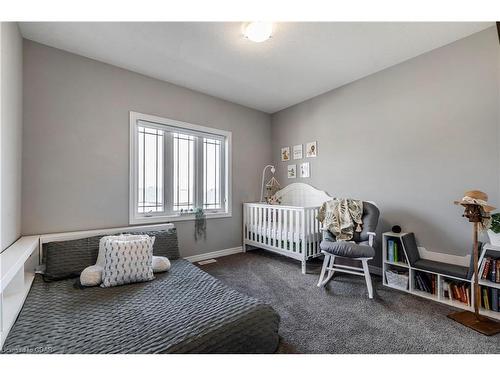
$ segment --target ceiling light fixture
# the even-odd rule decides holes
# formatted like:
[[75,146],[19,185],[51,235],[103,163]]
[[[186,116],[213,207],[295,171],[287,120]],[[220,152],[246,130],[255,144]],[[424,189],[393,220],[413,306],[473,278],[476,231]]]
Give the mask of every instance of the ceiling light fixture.
[[266,41],[270,38],[273,31],[273,24],[270,22],[251,22],[244,25],[243,31],[243,35],[250,40],[258,43]]

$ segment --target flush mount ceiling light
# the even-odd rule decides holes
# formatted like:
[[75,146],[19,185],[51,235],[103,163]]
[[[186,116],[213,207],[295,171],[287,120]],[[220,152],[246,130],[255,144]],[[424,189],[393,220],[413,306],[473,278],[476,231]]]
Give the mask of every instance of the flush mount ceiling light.
[[259,43],[268,40],[271,36],[273,29],[273,24],[270,22],[251,22],[243,25],[243,35],[251,41]]

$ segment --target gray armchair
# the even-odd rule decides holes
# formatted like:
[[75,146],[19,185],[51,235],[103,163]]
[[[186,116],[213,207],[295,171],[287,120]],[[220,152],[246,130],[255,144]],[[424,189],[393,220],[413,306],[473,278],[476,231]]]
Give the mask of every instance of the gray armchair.
[[[335,272],[340,272],[364,276],[366,281],[369,297],[373,299],[373,289],[369,272],[368,261],[374,258],[375,252],[373,247],[373,243],[380,213],[377,207],[371,202],[363,202],[362,232],[355,232],[353,238],[353,242],[337,241],[331,232],[327,229],[323,229],[323,237],[320,248],[324,256],[324,260],[318,284],[318,287],[325,286],[333,276]],[[336,258],[347,258],[362,262],[362,267],[357,267],[335,264]]]

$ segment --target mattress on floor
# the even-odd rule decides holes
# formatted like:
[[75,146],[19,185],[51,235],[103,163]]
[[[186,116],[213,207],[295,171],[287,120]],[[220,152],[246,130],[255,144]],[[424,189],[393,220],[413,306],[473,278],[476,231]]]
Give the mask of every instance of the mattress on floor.
[[279,316],[270,306],[233,290],[187,261],[182,259],[173,261],[170,272],[155,275],[156,279],[148,282],[109,288],[98,287],[79,289],[74,287],[75,279],[46,283],[37,275],[23,308],[3,347],[3,353],[272,353],[278,348],[278,336]]

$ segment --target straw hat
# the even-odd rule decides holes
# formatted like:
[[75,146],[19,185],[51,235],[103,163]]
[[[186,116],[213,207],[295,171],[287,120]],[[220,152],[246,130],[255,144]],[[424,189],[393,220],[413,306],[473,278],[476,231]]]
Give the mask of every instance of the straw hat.
[[482,206],[483,210],[486,212],[490,212],[496,209],[496,208],[487,204],[488,196],[487,194],[481,191],[475,190],[465,192],[464,197],[459,201],[453,202],[458,205],[463,205],[463,206],[467,205],[474,204]]

